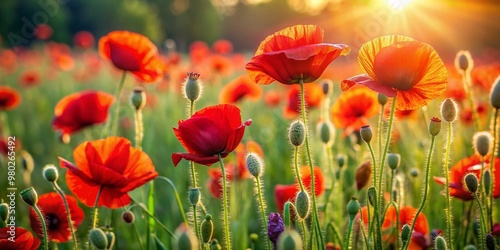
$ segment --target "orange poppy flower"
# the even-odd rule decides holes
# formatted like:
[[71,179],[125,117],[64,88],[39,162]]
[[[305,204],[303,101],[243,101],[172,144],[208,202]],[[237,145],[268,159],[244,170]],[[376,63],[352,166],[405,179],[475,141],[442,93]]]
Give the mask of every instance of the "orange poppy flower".
[[80,31],[76,33],[75,33],[73,37],[73,44],[77,47],[84,49],[92,48],[93,47],[95,43],[95,39],[93,34],[91,32],[87,31]]
[[254,56],[246,66],[247,73],[256,83],[263,84],[269,84],[276,81],[286,84],[296,84],[300,82],[307,83],[312,82],[318,79],[329,64],[334,60],[341,55],[346,55],[350,52],[350,48],[346,45],[342,44],[332,44],[323,42],[323,30],[315,25],[295,25],[279,31],[267,37],[259,46]]
[[[470,106],[466,106],[461,109],[460,114],[460,118],[461,122],[465,125],[470,126],[474,124],[474,120],[472,112],[472,110]],[[488,113],[488,104],[487,104],[483,102],[476,102],[475,105],[476,112],[478,116],[479,123],[482,124]]]
[[208,61],[210,66],[209,66],[212,71],[213,72],[220,75],[224,76],[228,76],[232,71],[232,69],[231,60],[227,58],[224,56],[217,54],[213,54],[215,55],[210,56]]
[[[300,190],[298,182],[294,184],[284,185],[279,184],[275,186],[274,193],[276,205],[278,210],[282,213],[284,206],[284,204],[288,201],[294,202],[296,194]],[[324,177],[322,172],[319,167],[314,167],[315,188],[315,192],[316,196],[320,196],[324,190]],[[301,179],[305,187],[308,191],[311,187],[311,174],[309,166],[302,166],[300,169]]]
[[373,117],[376,116],[379,110],[379,106],[377,97],[377,93],[365,87],[357,87],[341,93],[331,108],[331,113],[332,121],[335,127],[345,129],[345,134],[349,134],[354,131],[359,130],[363,126],[369,123],[368,120]]
[[[283,108],[283,114],[285,118],[292,119],[296,117],[300,112],[300,85],[295,85],[289,87],[287,95],[288,99],[287,105]],[[305,101],[308,108],[315,108],[320,106],[324,97],[323,89],[317,84],[309,84],[304,86],[305,96]]]
[[210,49],[206,43],[201,41],[196,41],[192,43],[191,44],[189,48],[189,56],[190,60],[193,65],[198,65],[204,61],[210,54]]
[[485,91],[490,92],[491,88],[495,82],[496,78],[500,75],[500,63],[498,62],[493,62],[484,65],[480,65],[473,68],[471,72],[471,76],[472,84],[480,87]]
[[10,227],[0,228],[0,249],[19,250],[37,250],[40,244],[40,240],[34,236],[31,232],[23,228],[19,227],[15,227],[14,232],[15,230],[15,241],[8,240],[10,239],[8,238],[13,236],[8,232],[11,230]]
[[280,104],[282,99],[282,94],[279,93],[281,92],[274,90],[268,90],[264,95],[264,103],[269,107],[274,107]]
[[162,77],[165,70],[165,66],[158,54],[157,47],[146,37],[137,33],[126,31],[114,31],[99,39],[99,54],[104,58],[112,62],[115,67],[125,71],[129,71],[141,81],[148,83],[154,82],[158,80]]
[[359,64],[366,73],[352,77],[343,81],[341,86],[343,90],[347,90],[355,84],[362,84],[378,92],[390,97],[396,97],[396,110],[412,110],[420,108],[442,94],[446,89],[448,78],[448,74],[445,66],[435,50],[429,45],[404,36],[383,36],[370,41],[364,44],[359,51],[358,58]]
[[5,110],[10,110],[15,108],[19,105],[21,101],[21,97],[18,92],[14,89],[10,87],[6,86],[0,86],[0,111]]
[[125,138],[112,136],[105,139],[85,142],[81,144],[74,150],[73,155],[76,165],[60,157],[59,158],[61,167],[68,169],[66,176],[66,181],[69,189],[85,205],[91,207],[95,205],[97,194],[101,188],[101,192],[98,202],[98,206],[105,206],[109,208],[119,208],[130,204],[131,200],[128,193],[153,179],[158,175],[149,156],[141,150],[131,147],[130,141]]
[[36,70],[26,70],[28,71],[24,71],[20,76],[18,81],[20,85],[27,87],[35,86],[40,84],[41,82],[41,74]]
[[233,48],[233,46],[231,42],[225,39],[222,39],[215,41],[213,45],[212,46],[213,51],[220,54],[228,54],[232,52]]
[[449,74],[448,85],[446,90],[444,94],[444,97],[453,98],[455,101],[460,102],[466,99],[467,98],[464,87],[463,83],[462,76],[457,70],[455,67],[447,67],[448,72]]
[[219,95],[219,103],[227,103],[232,104],[237,102],[245,98],[247,98],[253,101],[257,101],[261,97],[262,93],[262,89],[254,83],[248,75],[242,75],[227,84],[220,90]]
[[0,51],[0,68],[1,68],[7,73],[13,73],[16,67],[17,58],[16,53],[12,50],[4,50]]

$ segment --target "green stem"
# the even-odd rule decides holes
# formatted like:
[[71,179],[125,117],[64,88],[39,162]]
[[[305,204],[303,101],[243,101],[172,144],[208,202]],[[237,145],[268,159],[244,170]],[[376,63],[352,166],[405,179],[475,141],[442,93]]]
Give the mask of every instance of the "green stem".
[[[307,156],[311,174],[311,180],[312,212],[312,216],[313,224],[316,224],[316,226],[312,226],[314,234],[314,228],[320,228],[317,210],[316,197],[315,188],[315,184],[314,167],[311,155],[311,151],[309,143],[308,128],[306,116],[305,96],[304,85],[302,78],[299,82],[300,87],[301,107],[301,112],[302,120],[304,124],[305,128],[305,140]],[[322,249],[325,249],[325,246],[321,229],[317,233],[319,237],[319,241],[317,245]]]
[[[378,136],[377,134],[378,140],[379,160],[380,161],[381,161],[382,153],[382,140],[383,122],[384,106],[386,105],[381,105],[381,110],[379,114],[378,125]],[[376,183],[375,184],[376,186]]]
[[349,247],[351,235],[352,227],[354,219],[349,218],[349,221],[347,233],[345,241],[345,250],[349,250]]
[[372,160],[373,168],[373,170],[374,186],[377,182],[377,168],[375,156],[373,149],[370,143],[368,142],[366,142],[367,145],[369,149]]
[[[289,207],[293,207],[295,211],[296,210],[293,204],[289,201],[287,201],[284,206],[283,213],[284,211],[284,221],[285,227],[286,229],[290,229],[290,212],[291,208]],[[305,245],[305,242],[304,243]]]
[[[496,150],[497,142],[497,121],[498,113],[499,109],[495,108],[495,110],[493,118],[493,146],[491,155],[490,166],[491,175],[492,181],[491,183],[495,183],[495,171],[496,173],[495,164],[495,158],[497,154]],[[494,203],[492,191],[493,193],[493,185],[490,185],[489,200],[490,198],[490,210],[492,211],[489,211],[490,217],[489,215],[490,223],[490,230],[493,230],[493,201]]]
[[44,236],[43,239],[44,249],[47,250],[48,250],[48,239],[47,230],[46,226],[45,219],[39,209],[37,205],[35,204],[33,207],[37,215],[38,216],[41,223]]
[[[307,231],[307,227],[305,221],[305,219],[302,219],[301,222],[302,235],[304,244],[303,245],[303,246],[305,250],[309,249],[307,247],[306,241],[307,243],[307,236],[308,232]],[[312,233],[311,236],[312,238]]]
[[394,180],[395,174],[395,170],[391,169],[391,176],[389,190],[390,188],[390,201],[394,201],[394,194],[393,190]]
[[[136,236],[138,241],[141,248],[142,249],[144,249],[144,247],[142,243],[142,241],[139,234],[136,225],[135,227],[135,223],[131,223],[132,225],[133,230]],[[131,206],[130,205],[129,210],[134,206],[136,206],[136,204]]]
[[[154,217],[155,213],[155,209],[154,190],[154,184],[151,180],[151,182],[149,182],[149,188],[147,202],[147,206],[148,210]],[[149,218],[147,221],[148,227],[147,225],[146,232],[147,239],[146,244],[146,248],[150,250],[150,245],[151,241],[150,237],[153,232],[154,234],[155,222],[153,219]]]
[[123,71],[121,79],[118,87],[115,93],[115,98],[117,103],[116,108],[115,108],[113,117],[107,122],[104,130],[103,131],[103,137],[106,136],[110,136],[111,129],[113,132],[113,134],[116,134],[116,127],[117,127],[115,123],[117,123],[119,114],[120,106],[120,97],[121,97],[125,81],[127,71]]
[[140,110],[136,110],[135,115],[135,134],[136,143],[135,147],[140,150],[142,150],[143,129],[142,110],[138,109]]
[[169,178],[163,176],[159,176],[154,179],[155,180],[162,180],[167,182],[172,188],[174,192],[175,198],[180,211],[184,221],[185,225],[188,225],[188,221],[184,210],[181,202],[180,197],[176,188],[174,184]]
[[222,173],[223,195],[223,210],[224,218],[223,218],[225,237],[225,241],[226,249],[232,249],[231,246],[231,240],[229,226],[229,218],[228,213],[229,205],[228,207],[227,186],[227,181],[226,173],[223,161],[222,160],[221,154],[218,154],[218,157],[221,168]]
[[[463,245],[466,245],[467,241],[468,234],[469,228],[469,223],[471,219],[472,210],[474,202],[470,202],[470,204],[469,208],[467,212],[467,216],[465,230],[465,234],[464,238]],[[465,206],[465,203],[464,204]]]
[[382,250],[382,239],[380,218],[379,209],[379,205],[377,201],[374,204],[374,220],[376,224],[376,238],[375,249],[380,250]]
[[443,166],[443,170],[445,177],[445,186],[446,204],[446,208],[445,212],[447,217],[447,223],[446,221],[447,229],[447,233],[450,250],[453,250],[454,235],[453,234],[453,225],[451,205],[451,200],[449,184],[449,158],[451,149],[451,145],[453,134],[453,130],[452,123],[448,121],[447,138],[446,148],[445,161]]
[[96,228],[97,226],[98,208],[98,202],[102,191],[104,187],[102,186],[101,185],[96,196],[95,204],[94,207],[94,211],[92,223],[92,229]]
[[[258,178],[255,178],[257,188],[259,204],[263,223],[263,228],[265,232],[267,229],[267,220],[265,210],[265,206],[261,189],[260,177],[256,177]],[[271,248],[271,244],[269,238],[266,234],[267,242],[267,249],[270,250]]]
[[473,117],[475,128],[476,131],[479,131],[479,121],[477,112],[475,107],[474,102],[472,98],[472,93],[471,91],[469,78],[470,78],[469,72],[461,72],[462,74],[463,83],[467,97],[471,110]]
[[74,229],[73,222],[71,218],[71,215],[67,200],[63,191],[58,185],[57,182],[52,182],[53,186],[56,191],[61,197],[63,201],[67,215],[67,218],[74,245],[74,249],[77,250],[78,248],[77,238]]
[[[435,136],[433,135],[431,139],[431,142],[427,158],[426,167],[424,187],[423,197],[420,205],[418,210],[413,219],[413,220],[410,231],[410,238],[411,238],[418,217],[425,205],[429,191],[429,181],[431,169],[431,162],[435,141]],[[407,240],[403,246],[403,250],[405,250],[408,248],[410,240]]]
[[[138,203],[136,200],[131,197],[131,200],[146,213],[149,217],[154,219],[157,224],[166,232],[174,239],[176,239],[176,237],[174,233],[172,232],[162,223],[153,215],[152,215],[142,203]],[[149,238],[149,235],[148,236]]]
[[380,162],[379,181],[378,186],[379,198],[379,204],[381,208],[382,206],[384,192],[382,189],[383,175],[386,157],[388,152],[389,147],[391,138],[394,116],[396,104],[396,97],[397,96],[393,97],[391,109],[387,134],[385,145]]
[[473,195],[478,205],[480,215],[481,223],[480,227],[481,235],[479,238],[479,240],[481,243],[481,249],[486,249],[485,241],[486,231],[486,221],[484,217],[483,210],[481,203],[476,193],[471,194]]
[[[197,188],[197,175],[194,162],[192,160],[190,163],[190,169],[191,177],[193,188]],[[194,220],[194,225],[196,232],[197,238],[201,240],[198,229],[197,210],[198,206],[196,204],[193,206]],[[191,100],[190,101],[189,107],[190,111],[190,118],[194,113],[194,111],[195,101]]]
[[192,207],[193,211],[193,222],[196,236],[199,242],[201,242],[203,244],[202,238],[200,236],[200,232],[198,226],[197,205],[193,205]]
[[8,121],[7,112],[5,111],[0,111],[0,126],[1,124],[3,129],[4,135],[0,134],[0,136],[5,137],[9,136],[10,134],[9,126]]
[[324,216],[323,221],[325,225],[326,225],[328,218],[328,205],[329,205],[332,194],[334,191],[335,184],[334,183],[335,177],[335,173],[333,164],[333,160],[331,150],[331,146],[325,144],[325,149],[327,154],[327,158],[328,164],[330,170],[331,182],[330,190],[326,197],[323,212],[324,210]]
[[327,228],[326,232],[328,233],[329,230],[327,229],[331,228],[333,230],[336,241],[334,239],[334,243],[337,242],[339,243],[336,245],[340,246],[342,245],[342,241],[339,234],[338,235],[338,230],[336,229],[334,224],[332,223],[334,222],[330,222],[327,226]]
[[[297,181],[299,184],[300,190],[303,191],[305,190],[304,185],[303,185],[301,177],[300,172],[298,165],[298,153],[299,149],[298,147],[294,147],[294,167]],[[311,172],[311,175],[313,175],[313,172]]]

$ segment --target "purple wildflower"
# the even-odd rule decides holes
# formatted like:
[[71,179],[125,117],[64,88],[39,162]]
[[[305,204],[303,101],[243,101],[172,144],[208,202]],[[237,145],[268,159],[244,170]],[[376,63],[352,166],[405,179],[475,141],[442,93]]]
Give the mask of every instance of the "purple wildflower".
[[269,214],[268,225],[268,235],[270,239],[274,246],[276,246],[277,240],[280,235],[284,230],[284,223],[279,213],[272,212]]

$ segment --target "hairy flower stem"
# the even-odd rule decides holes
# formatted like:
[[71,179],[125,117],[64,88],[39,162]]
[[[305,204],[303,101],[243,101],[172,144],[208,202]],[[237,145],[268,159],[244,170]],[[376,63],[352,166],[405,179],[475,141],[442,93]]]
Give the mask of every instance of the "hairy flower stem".
[[[259,205],[262,218],[264,232],[265,231],[267,230],[267,220],[265,210],[265,205],[261,189],[262,189],[261,184],[260,177],[256,177],[258,178],[255,178],[257,191]],[[270,250],[271,248],[271,243],[269,238],[266,234],[267,242],[267,249]]]
[[349,250],[350,241],[351,237],[352,228],[354,220],[354,218],[349,218],[349,222],[348,226],[347,233],[345,240],[345,248],[343,249],[348,250]]
[[313,234],[317,233],[319,237],[317,246],[322,249],[325,249],[325,246],[322,233],[320,227],[318,216],[315,191],[315,182],[314,169],[309,142],[309,136],[306,115],[305,95],[304,86],[302,78],[299,82],[300,87],[301,107],[301,112],[302,120],[304,124],[305,128],[305,143],[308,161],[310,169],[311,175],[311,185],[312,207],[312,224],[313,224],[311,233]]
[[[381,105],[381,111],[379,112],[378,127],[378,132],[377,136],[379,155],[379,162],[381,161],[382,153],[382,144],[383,126],[383,120],[384,110],[385,104],[383,105]],[[374,183],[375,185],[377,184],[375,183]]]
[[445,212],[447,217],[446,222],[447,228],[446,228],[450,250],[453,250],[454,235],[453,232],[453,225],[451,205],[451,199],[449,185],[449,159],[451,148],[451,144],[453,136],[453,130],[452,123],[448,121],[447,137],[446,148],[445,159],[443,167],[443,172],[445,176],[445,189],[446,203],[446,207]]
[[479,240],[481,243],[481,249],[486,249],[485,241],[486,231],[486,220],[485,220],[482,206],[478,196],[476,192],[472,193],[477,203],[479,209],[480,219],[481,219],[480,226],[480,235]]
[[[496,150],[497,142],[497,123],[498,113],[499,109],[495,108],[494,114],[493,117],[493,128],[492,126],[493,134],[493,145],[490,162],[491,179],[492,177],[491,183],[495,183],[495,175],[496,171],[495,164],[495,158],[497,155],[497,148]],[[490,230],[493,230],[493,206],[494,202],[493,197],[493,185],[490,185],[489,200],[490,198],[489,206],[490,208],[488,212],[489,216],[490,228]]]
[[126,72],[128,71],[123,71],[121,79],[118,87],[115,93],[115,98],[117,103],[114,112],[113,117],[107,121],[104,131],[103,136],[103,137],[107,137],[110,136],[110,131],[114,135],[116,135],[117,125],[119,116],[120,108],[121,105],[120,98],[122,94],[125,81],[126,77]]
[[[414,217],[411,225],[410,234],[410,239],[413,232],[417,219],[424,207],[429,193],[429,187],[430,187],[429,183],[431,168],[431,164],[432,154],[434,150],[435,140],[435,136],[433,135],[431,139],[431,142],[427,158],[426,165],[425,178],[423,196],[421,203],[418,210]],[[408,248],[410,240],[408,240],[404,243],[403,248],[403,250],[405,250]]]
[[140,109],[135,111],[135,140],[136,144],[135,147],[140,150],[142,150],[143,129],[144,128],[143,124],[142,113],[142,109],[141,111]]
[[218,157],[221,168],[222,173],[223,198],[223,220],[225,236],[225,241],[226,249],[232,249],[231,246],[231,237],[229,227],[229,222],[228,209],[229,209],[227,193],[227,178],[225,169],[224,164],[222,160],[221,154],[218,154]]
[[171,231],[160,221],[153,215],[152,215],[142,203],[138,203],[136,200],[131,197],[131,200],[146,213],[149,217],[154,219],[157,224],[174,239],[176,239],[176,238],[175,234]]
[[[96,196],[96,198],[94,208],[94,212],[92,222],[92,229],[93,229],[97,227],[98,213],[98,202],[102,191],[104,187],[102,186],[101,185]],[[90,241],[90,237],[88,243],[90,248],[92,249],[93,247],[92,243]]]
[[63,191],[58,185],[56,181],[52,182],[53,186],[56,191],[61,197],[63,201],[67,215],[67,219],[68,221],[69,227],[74,245],[74,249],[77,250],[78,248],[77,238],[75,232],[72,219],[71,220],[71,215],[67,200]]
[[462,73],[462,77],[464,89],[471,109],[472,114],[475,127],[475,131],[480,131],[479,124],[479,120],[476,108],[472,97],[472,93],[470,85],[470,73],[468,72],[460,72]]
[[176,200],[178,206],[182,216],[185,224],[188,225],[188,221],[184,210],[181,202],[180,197],[176,188],[174,184],[169,178],[163,176],[159,176],[154,179],[155,180],[162,180],[167,182],[172,188],[173,189]]
[[45,219],[42,214],[40,210],[36,204],[32,206],[36,213],[39,218],[40,221],[42,226],[43,235],[43,240],[44,250],[48,250],[48,237],[46,224]]
[[391,137],[394,118],[395,109],[396,105],[396,97],[397,96],[393,97],[391,109],[387,134],[385,145],[380,162],[380,164],[378,186],[377,190],[379,193],[378,202],[379,200],[379,207],[382,207],[384,198],[384,190],[382,189],[383,175],[385,163],[390,143]]

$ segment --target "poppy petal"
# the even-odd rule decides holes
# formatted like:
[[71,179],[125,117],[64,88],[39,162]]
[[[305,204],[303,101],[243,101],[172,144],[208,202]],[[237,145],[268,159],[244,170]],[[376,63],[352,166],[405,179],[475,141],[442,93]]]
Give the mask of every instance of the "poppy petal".
[[219,161],[217,155],[211,156],[203,156],[187,153],[173,153],[172,156],[172,160],[175,166],[183,159],[196,162],[203,165],[210,166],[214,163]]
[[342,81],[341,86],[342,90],[345,91],[347,90],[356,84],[360,84],[365,86],[373,90],[385,95],[389,97],[393,97],[396,96],[397,91],[394,89],[388,86],[382,84],[374,80],[369,75],[365,74],[361,74],[349,78]]
[[241,141],[244,135],[245,129],[246,127],[251,125],[252,121],[251,119],[250,119],[246,121],[238,128],[231,134],[227,140],[227,143],[224,152],[228,153],[233,151],[238,145]]

